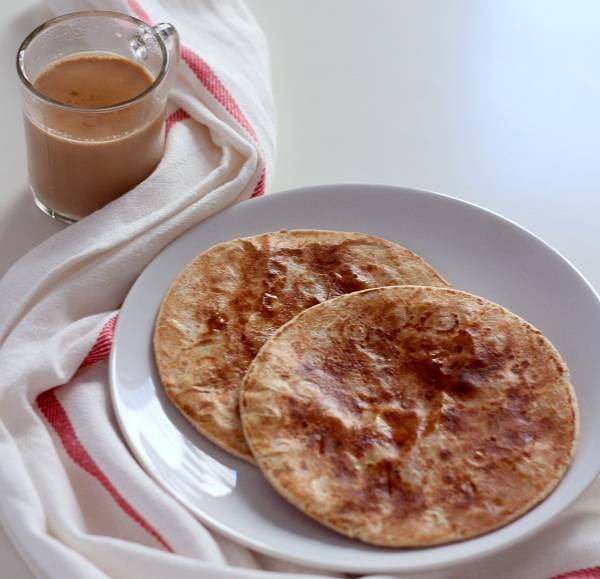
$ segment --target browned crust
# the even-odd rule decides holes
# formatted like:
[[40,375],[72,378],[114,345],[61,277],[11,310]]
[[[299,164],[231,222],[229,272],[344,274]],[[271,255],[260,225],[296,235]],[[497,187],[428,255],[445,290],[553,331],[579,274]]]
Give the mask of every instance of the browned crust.
[[450,289],[403,286],[374,289],[343,296],[307,310],[280,328],[255,358],[245,378],[240,401],[245,436],[263,473],[282,496],[319,522],[347,536],[382,546],[425,546],[455,541],[482,534],[509,523],[543,500],[560,481],[573,457],[578,430],[577,401],[563,359],[540,331],[507,310],[480,297]]
[[403,283],[447,286],[446,282],[421,258],[409,250],[385,240],[361,233],[311,230],[274,232],[225,242],[212,247],[198,256],[178,275],[163,300],[155,326],[154,349],[158,370],[168,397],[200,432],[232,454],[253,462],[240,425],[238,405],[239,389],[245,373],[255,354],[275,330],[305,308],[340,295],[365,288]]

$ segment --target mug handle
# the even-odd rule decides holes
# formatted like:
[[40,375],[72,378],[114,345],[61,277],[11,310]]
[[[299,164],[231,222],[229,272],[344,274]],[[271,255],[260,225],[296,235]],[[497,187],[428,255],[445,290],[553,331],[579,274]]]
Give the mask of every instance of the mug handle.
[[161,38],[166,46],[169,58],[167,66],[168,74],[170,75],[174,73],[180,58],[180,40],[179,35],[176,29],[172,24],[163,22],[152,27]]

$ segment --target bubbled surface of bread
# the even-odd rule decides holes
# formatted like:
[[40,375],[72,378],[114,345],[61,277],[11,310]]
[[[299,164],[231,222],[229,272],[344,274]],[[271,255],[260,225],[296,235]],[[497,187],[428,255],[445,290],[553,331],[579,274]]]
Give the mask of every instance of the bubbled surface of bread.
[[305,309],[335,297],[355,291],[384,285],[413,284],[440,286],[448,285],[426,262],[409,250],[388,241],[362,233],[310,230],[272,232],[225,242],[208,249],[188,265],[175,280],[164,300],[155,325],[154,344],[156,362],[167,395],[199,431],[228,451],[249,461],[253,460],[242,431],[238,408],[239,390],[246,371],[260,348],[280,326]]
[[577,432],[577,407],[566,365],[550,342],[537,329],[509,311],[480,297],[450,289],[403,286],[373,289],[341,297],[305,311],[280,329],[256,357],[246,377],[240,400],[244,432],[262,472],[283,496],[314,519],[347,536],[380,546],[423,546],[455,541],[487,532],[515,519],[547,496],[563,476],[573,456]]

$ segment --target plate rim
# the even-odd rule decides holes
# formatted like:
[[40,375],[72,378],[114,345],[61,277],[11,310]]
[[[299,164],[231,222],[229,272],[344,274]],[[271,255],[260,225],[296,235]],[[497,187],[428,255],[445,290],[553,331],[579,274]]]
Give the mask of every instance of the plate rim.
[[[576,493],[553,512],[546,514],[542,520],[497,544],[488,545],[478,552],[448,556],[443,560],[432,560],[413,564],[385,562],[381,564],[373,563],[360,567],[353,564],[348,565],[343,562],[313,561],[305,557],[281,552],[260,541],[247,538],[196,507],[161,479],[140,453],[130,437],[119,409],[118,399],[117,360],[121,313],[127,306],[129,300],[143,277],[164,252],[179,240],[201,227],[213,217],[238,208],[248,202],[257,205],[270,202],[273,197],[292,196],[326,190],[367,188],[374,191],[424,195],[465,206],[484,213],[496,220],[507,224],[533,239],[552,253],[567,266],[586,287],[600,305],[600,295],[588,280],[571,261],[547,242],[527,228],[493,210],[483,207],[477,203],[435,191],[404,186],[369,183],[347,183],[343,182],[298,187],[268,194],[255,199],[249,199],[226,208],[191,226],[164,246],[145,266],[129,289],[120,307],[113,338],[113,345],[109,357],[109,388],[112,406],[119,429],[126,442],[129,451],[147,475],[203,524],[240,545],[278,559],[302,565],[318,570],[359,573],[402,572],[415,572],[449,568],[484,558],[509,548],[519,541],[527,539],[543,530],[547,525],[568,508],[591,486],[600,473],[600,457],[595,468],[595,475]],[[460,545],[479,537],[441,546]],[[521,517],[499,529],[506,528],[528,514],[524,513]],[[402,558],[404,551],[398,551],[398,557]],[[414,553],[422,548],[409,549]],[[437,547],[427,546],[423,550]]]

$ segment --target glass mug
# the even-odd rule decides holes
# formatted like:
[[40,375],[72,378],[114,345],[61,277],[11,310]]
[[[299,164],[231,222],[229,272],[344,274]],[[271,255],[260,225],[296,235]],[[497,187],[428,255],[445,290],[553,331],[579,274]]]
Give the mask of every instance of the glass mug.
[[[139,19],[120,13],[104,11],[74,12],[51,20],[33,31],[23,42],[17,54],[17,69],[22,85],[23,108],[29,171],[29,185],[36,203],[48,215],[69,222],[73,222],[95,211],[131,189],[150,175],[161,159],[164,149],[166,101],[179,57],[179,37],[173,25],[164,23],[151,27]],[[40,73],[68,60],[91,58],[115,58],[117,63],[125,58],[144,68],[147,88],[128,100],[99,106],[84,106],[62,102],[48,97],[35,86]],[[118,93],[120,84],[114,87]]]

